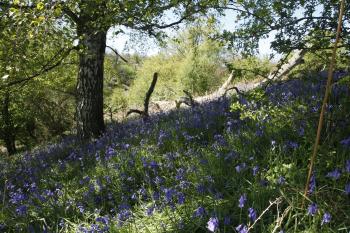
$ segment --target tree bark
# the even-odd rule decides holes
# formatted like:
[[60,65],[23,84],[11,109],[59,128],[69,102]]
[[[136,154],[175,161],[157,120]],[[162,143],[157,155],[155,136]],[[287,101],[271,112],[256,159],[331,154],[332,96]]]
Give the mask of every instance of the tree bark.
[[77,84],[77,113],[76,117],[77,125],[77,134],[80,139],[98,138],[104,132],[105,128],[103,113],[103,90],[104,68],[104,60],[106,44],[106,31],[94,32],[82,32],[78,30],[78,34],[81,38],[80,45],[83,49],[79,56],[79,70]]
[[15,140],[15,135],[14,126],[11,117],[9,107],[10,109],[10,93],[6,90],[5,95],[3,101],[2,112],[2,116],[4,125],[3,132],[3,139],[9,155],[15,154],[17,150],[16,151]]

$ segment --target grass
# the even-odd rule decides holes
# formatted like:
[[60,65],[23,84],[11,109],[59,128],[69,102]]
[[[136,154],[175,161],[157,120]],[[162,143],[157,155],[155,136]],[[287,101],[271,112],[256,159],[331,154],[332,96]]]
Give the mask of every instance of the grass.
[[325,80],[317,75],[271,85],[265,90],[256,90],[241,96],[234,96],[216,101],[191,109],[185,109],[155,116],[148,122],[134,120],[118,125],[111,125],[105,135],[98,140],[82,145],[73,138],[67,138],[61,142],[36,151],[25,153],[9,160],[0,159],[0,195],[2,202],[0,210],[0,231],[9,232],[207,232],[211,230],[218,232],[323,232],[348,232],[350,228],[350,156],[349,84],[344,77],[334,85],[315,168],[313,182],[305,208],[301,208],[302,195],[306,179],[308,161],[313,144]]

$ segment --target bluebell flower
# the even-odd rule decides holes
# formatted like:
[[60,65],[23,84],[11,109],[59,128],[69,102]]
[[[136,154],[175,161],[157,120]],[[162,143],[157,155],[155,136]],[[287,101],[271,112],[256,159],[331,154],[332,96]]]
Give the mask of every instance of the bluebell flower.
[[328,173],[326,176],[332,178],[334,180],[338,180],[340,178],[341,174],[340,170],[339,169],[335,169],[334,171]]
[[246,225],[242,224],[240,224],[240,225],[236,227],[236,231],[238,231],[238,233],[248,233],[248,229]]
[[121,221],[125,221],[129,219],[131,217],[132,213],[129,209],[123,209],[118,213],[117,217],[118,215],[118,220]]
[[153,205],[149,207],[146,209],[146,213],[148,217],[149,216],[153,215],[154,209],[155,208]]
[[159,166],[157,162],[156,161],[153,161],[149,162],[149,167],[154,170],[157,170]]
[[235,167],[236,172],[240,173],[240,172],[246,168],[246,163],[242,163],[238,165]]
[[315,191],[316,187],[316,181],[314,173],[312,173],[312,175],[310,179],[309,188],[308,193],[311,194]]
[[207,223],[207,229],[212,232],[214,232],[218,229],[219,225],[219,221],[217,217],[211,217]]
[[65,223],[64,219],[61,219],[59,223],[59,225],[62,229],[65,225]]
[[197,208],[194,212],[193,216],[196,217],[203,217],[204,216],[206,212],[204,208],[201,206]]
[[283,176],[279,176],[278,180],[277,178],[277,182],[280,186],[281,185],[285,184],[285,178]]
[[305,131],[303,127],[299,127],[297,131],[299,136],[303,136]]
[[347,183],[345,186],[345,193],[346,195],[350,195],[350,183]]
[[109,223],[109,217],[107,216],[101,216],[96,218],[96,222],[99,222],[105,225],[108,225]]
[[331,220],[331,214],[327,212],[325,212],[322,219],[321,224],[322,225],[326,223],[329,223]]
[[295,142],[291,141],[287,141],[286,146],[288,147],[286,148],[294,149],[294,150],[298,148],[299,146],[299,144]]
[[346,161],[345,170],[347,173],[350,173],[350,159]]
[[204,194],[206,190],[205,186],[202,184],[198,184],[197,187],[197,192],[200,194]]
[[79,209],[80,213],[84,213],[85,209],[84,208],[81,204],[77,204],[77,208]]
[[178,204],[182,205],[183,204],[185,203],[185,195],[183,193],[179,192],[177,195],[178,199]]
[[167,202],[171,202],[174,194],[175,194],[175,191],[171,188],[166,188],[165,190],[164,188],[165,198]]
[[159,192],[155,191],[155,193],[154,191],[152,196],[155,201],[158,201],[160,199],[160,195]]
[[254,222],[255,221],[257,217],[257,213],[256,212],[253,208],[249,208],[248,211],[248,216],[250,219],[250,220]]
[[255,166],[252,168],[253,172],[253,176],[256,176],[258,174],[259,168],[258,166]]
[[308,215],[314,216],[316,213],[318,209],[318,208],[316,203],[313,203],[309,205],[308,208]]
[[347,138],[342,140],[340,143],[341,144],[346,148],[350,148],[350,137]]
[[269,185],[269,181],[265,178],[263,179],[261,179],[259,183],[260,183],[261,186],[266,187]]
[[10,192],[9,197],[10,195],[10,203],[14,204],[18,204],[25,200],[26,198],[26,196],[21,192],[23,191],[19,189],[19,190],[16,191],[18,192]]
[[19,216],[23,216],[27,214],[27,209],[28,209],[26,205],[20,205],[20,206],[16,208],[16,214]]
[[224,225],[228,226],[229,225],[231,224],[231,220],[230,216],[225,216],[224,219]]
[[176,180],[183,180],[185,175],[185,170],[183,168],[179,168],[175,177]]
[[245,204],[245,203],[247,200],[246,194],[242,194],[244,195],[241,195],[239,199],[239,203],[238,207],[241,208],[243,208]]
[[108,147],[105,153],[105,157],[107,161],[108,160],[112,158],[114,155],[115,157],[116,152],[115,151],[112,147]]

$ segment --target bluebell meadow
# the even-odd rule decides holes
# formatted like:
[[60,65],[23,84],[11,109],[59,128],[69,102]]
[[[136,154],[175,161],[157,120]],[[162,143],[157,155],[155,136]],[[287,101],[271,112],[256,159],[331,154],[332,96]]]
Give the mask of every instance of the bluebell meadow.
[[[60,142],[26,152],[11,160],[0,158],[0,232],[82,232],[86,233],[103,232],[249,232],[271,232],[276,226],[277,232],[350,232],[350,226],[350,97],[349,82],[343,81],[344,73],[336,72],[318,156],[310,183],[306,208],[301,209],[302,192],[306,179],[308,161],[313,143],[326,80],[324,75],[306,75],[301,79],[283,81],[270,85],[265,89],[258,89],[242,95],[222,98],[193,108],[181,109],[155,115],[148,120],[132,119],[121,123],[109,125],[107,132],[99,139],[83,144],[70,135]],[[281,202],[267,209],[276,198],[281,198]]]

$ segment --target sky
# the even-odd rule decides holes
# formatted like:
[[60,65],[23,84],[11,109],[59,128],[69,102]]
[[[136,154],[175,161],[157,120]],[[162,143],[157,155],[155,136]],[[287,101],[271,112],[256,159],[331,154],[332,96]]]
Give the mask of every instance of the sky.
[[[129,43],[130,39],[130,36],[126,34],[120,34],[116,36],[114,35],[115,29],[113,29],[108,32],[107,39],[107,45],[117,49],[117,51],[122,52],[132,53],[139,52],[143,53],[147,55],[153,55],[159,52],[159,48],[156,44],[154,40],[146,38],[142,41],[138,41],[137,46],[138,47],[134,47],[135,43],[131,44]],[[231,31],[234,29],[235,25],[234,21],[235,17],[235,13],[232,11],[226,11],[225,16],[221,16],[219,20],[221,23],[222,30],[226,30]],[[260,41],[259,46],[259,57],[264,57],[269,56],[272,52],[270,45],[273,38],[273,33],[268,38]],[[175,31],[167,31],[173,34]]]

